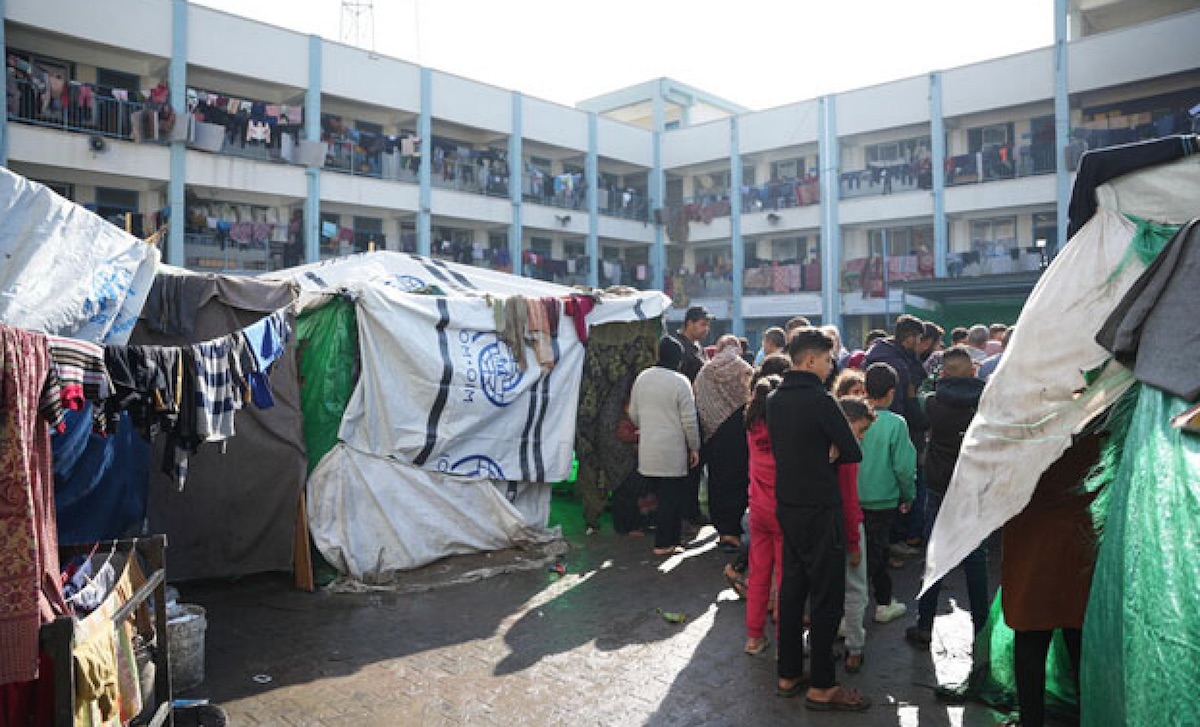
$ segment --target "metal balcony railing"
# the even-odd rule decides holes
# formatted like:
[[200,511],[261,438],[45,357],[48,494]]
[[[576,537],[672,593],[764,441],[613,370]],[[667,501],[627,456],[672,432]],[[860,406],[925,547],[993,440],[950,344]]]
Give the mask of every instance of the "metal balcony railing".
[[130,101],[117,97],[128,93],[119,89],[69,82],[51,82],[44,86],[27,79],[10,78],[7,96],[7,112],[10,120],[67,131],[127,140],[132,138],[131,114],[145,109],[145,103],[138,101]]

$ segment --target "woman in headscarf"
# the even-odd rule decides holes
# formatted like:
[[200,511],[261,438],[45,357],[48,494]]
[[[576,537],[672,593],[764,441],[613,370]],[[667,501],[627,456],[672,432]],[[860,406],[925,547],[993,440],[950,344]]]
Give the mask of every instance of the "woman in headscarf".
[[719,546],[723,552],[737,552],[742,534],[741,519],[747,505],[748,491],[748,451],[744,419],[744,409],[750,398],[750,382],[754,369],[742,359],[740,343],[735,336],[726,335],[717,340],[715,356],[699,371],[694,384],[702,439],[702,457],[707,466],[709,510],[720,537]]

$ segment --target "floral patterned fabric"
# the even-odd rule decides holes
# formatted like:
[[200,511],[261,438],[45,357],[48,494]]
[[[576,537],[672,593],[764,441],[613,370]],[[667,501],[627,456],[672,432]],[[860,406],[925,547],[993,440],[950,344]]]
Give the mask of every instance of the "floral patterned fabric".
[[58,582],[59,571],[48,422],[39,416],[39,403],[51,369],[46,336],[0,324],[0,684],[31,680],[37,677],[39,624],[66,610]]

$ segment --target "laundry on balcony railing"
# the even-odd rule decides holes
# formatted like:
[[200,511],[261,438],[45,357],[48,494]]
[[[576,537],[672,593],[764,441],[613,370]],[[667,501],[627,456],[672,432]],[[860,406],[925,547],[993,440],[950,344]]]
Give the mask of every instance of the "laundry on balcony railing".
[[865,196],[874,194],[885,195],[898,192],[932,188],[932,164],[930,158],[919,158],[909,162],[883,163],[872,163],[865,169],[843,172],[840,176],[840,191],[843,197]]
[[819,260],[811,263],[790,263],[782,264],[776,262],[749,267],[743,273],[743,290],[748,295],[768,295],[789,294],[801,292],[819,292],[821,288],[820,278],[821,270]]
[[194,126],[188,133],[188,143],[202,150],[236,155],[293,161],[294,150],[300,145],[303,129],[303,108],[299,105],[274,104],[256,100],[251,100],[190,88],[186,92],[187,107]]
[[783,208],[818,204],[820,200],[819,179],[813,174],[801,179],[778,180],[755,186],[743,186],[741,190],[744,214],[762,210],[777,210]]
[[886,277],[884,271],[885,259],[877,256],[847,260],[843,263],[841,273],[841,293],[861,293],[863,297],[885,297],[890,284],[919,279],[934,278],[934,259],[932,254],[923,253],[916,255],[890,256],[886,259],[887,271]]
[[145,96],[139,92],[74,81],[66,78],[61,70],[48,70],[10,53],[7,57],[6,108],[9,118],[15,121],[116,138],[131,139],[133,134],[133,115],[145,109]]

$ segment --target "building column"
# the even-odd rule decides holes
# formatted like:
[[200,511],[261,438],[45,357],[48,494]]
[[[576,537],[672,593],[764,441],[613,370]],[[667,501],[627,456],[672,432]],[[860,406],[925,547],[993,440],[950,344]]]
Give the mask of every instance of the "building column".
[[[309,35],[309,78],[305,96],[304,119],[304,137],[307,142],[320,143],[321,119],[322,72],[322,40],[320,36]],[[320,260],[320,236],[321,232],[320,211],[321,167],[311,165],[306,168],[307,188],[304,213],[304,263],[314,263]]]
[[839,182],[840,150],[837,132],[836,109],[836,97],[832,94],[819,98],[818,139],[820,160],[821,212],[822,322],[842,327],[841,300],[839,286],[842,253],[839,211]]
[[1048,258],[1053,258],[1067,242],[1068,215],[1071,186],[1070,172],[1066,163],[1066,150],[1069,143],[1070,113],[1068,86],[1068,50],[1067,43],[1068,21],[1068,0],[1055,0],[1054,5],[1055,44],[1054,49],[1055,92],[1054,105],[1055,129],[1055,146],[1057,221],[1057,239],[1054,246],[1045,252]]
[[431,255],[432,245],[432,222],[431,197],[433,144],[432,139],[432,70],[423,66],[420,71],[420,112],[418,126],[421,148],[418,177],[419,181],[419,207],[416,226],[417,244],[417,253],[426,256]]
[[935,277],[944,278],[947,274],[947,261],[949,246],[949,238],[945,207],[945,163],[947,151],[942,99],[942,77],[940,72],[932,72],[930,76],[930,101],[933,203]]
[[588,234],[586,242],[586,254],[588,262],[587,284],[592,287],[599,287],[598,194],[599,190],[598,155],[598,116],[595,111],[588,114],[588,148],[585,165],[589,221]]
[[745,323],[743,317],[743,291],[745,260],[745,250],[741,233],[742,198],[740,192],[743,182],[743,174],[740,150],[740,118],[734,114],[730,119],[730,158],[731,170],[730,174],[731,234],[731,256],[733,276],[731,321],[733,334],[739,336],[745,335]]
[[[182,268],[186,264],[185,244],[186,141],[173,135],[170,145],[170,175],[168,183],[167,203],[169,210],[168,231],[164,258],[166,263]],[[169,66],[170,105],[176,112],[179,119],[185,118],[187,106],[186,95],[187,74],[188,0],[172,0],[172,55]]]
[[654,230],[654,240],[650,258],[652,271],[651,287],[656,290],[663,290],[667,257],[665,249],[665,225],[667,212],[664,208],[665,200],[665,179],[661,158],[661,146],[665,116],[662,84],[660,80],[653,101],[652,159],[653,165],[650,175],[649,190],[651,223]]
[[511,215],[508,236],[508,246],[513,275],[521,275],[523,270],[522,251],[523,247],[522,188],[523,176],[523,97],[520,92],[512,91],[511,96],[511,126],[508,144],[509,192]]
[[[8,167],[8,144],[9,140],[8,129],[8,113],[0,114],[0,166]],[[7,45],[5,27],[5,20],[7,11],[6,0],[0,0],[0,55],[7,58]]]

